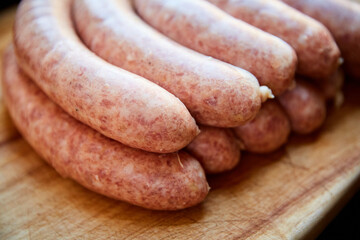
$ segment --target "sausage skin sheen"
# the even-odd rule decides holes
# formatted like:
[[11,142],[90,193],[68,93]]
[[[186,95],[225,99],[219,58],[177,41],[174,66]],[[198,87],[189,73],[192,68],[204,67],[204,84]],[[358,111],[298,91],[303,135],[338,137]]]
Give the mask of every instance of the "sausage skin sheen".
[[236,166],[240,159],[240,149],[237,143],[237,140],[234,135],[230,129],[217,128],[200,125],[200,133],[186,148],[187,151],[198,159],[203,167],[206,173],[211,174],[220,173],[225,171],[230,170]]
[[344,59],[344,69],[347,74],[355,79],[360,80],[360,25],[360,4],[346,0],[281,0],[284,2],[323,23],[330,31],[334,37],[339,47]]
[[174,210],[186,208],[195,205],[204,200],[209,189],[205,178],[205,174],[198,161],[183,151],[177,153],[165,154],[151,153],[129,147],[106,137],[71,117],[55,104],[18,68],[13,51],[11,49],[6,52],[4,59],[3,87],[4,99],[14,122],[23,136],[38,153],[64,177],[69,177],[87,188],[104,195],[146,208],[160,210]]
[[279,101],[285,110],[290,120],[292,129],[295,132],[301,134],[307,134],[312,132],[319,128],[324,122],[326,117],[326,103],[323,95],[313,86],[297,76],[296,81],[296,87],[293,89],[288,91],[282,95],[278,97]]
[[[332,75],[339,63],[340,53],[339,49],[330,33],[322,24],[281,2],[277,0],[207,0],[231,15],[282,39],[293,47],[297,53],[298,61],[297,73],[317,80],[327,78]],[[321,0],[325,3],[327,1]]]
[[176,96],[183,102],[197,121],[203,124],[221,127],[229,127],[243,124],[255,116],[260,107],[263,94],[255,77],[248,72],[217,60],[205,56],[182,46],[167,38],[153,29],[141,20],[135,13],[129,0],[120,1],[114,0],[101,1],[93,0],[75,0],[73,4],[74,19],[79,34],[87,46],[101,57],[111,63],[148,79],[163,87]]
[[164,89],[141,77],[116,67],[99,58],[85,47],[77,36],[71,22],[70,9],[71,0],[23,0],[18,9],[14,29],[14,44],[19,65],[54,102],[75,118],[109,137],[132,147],[154,152],[173,152],[185,147],[198,133],[198,129],[194,120],[182,102]]
[[297,62],[297,58],[293,49],[286,43],[280,39],[230,16],[211,4],[203,0],[183,0],[179,1],[169,0],[134,0],[134,5],[140,16],[147,22],[155,28],[167,36],[183,45],[202,53],[229,63],[247,70],[255,75],[261,85],[265,85],[269,87],[275,95],[282,93],[292,85]]
[[268,153],[273,151],[279,148],[286,143],[289,135],[291,131],[291,127],[289,119],[279,103],[275,100],[271,100],[263,104],[262,107],[256,117],[250,122],[242,126],[234,128],[234,132],[240,139],[243,142],[245,150],[256,153]]

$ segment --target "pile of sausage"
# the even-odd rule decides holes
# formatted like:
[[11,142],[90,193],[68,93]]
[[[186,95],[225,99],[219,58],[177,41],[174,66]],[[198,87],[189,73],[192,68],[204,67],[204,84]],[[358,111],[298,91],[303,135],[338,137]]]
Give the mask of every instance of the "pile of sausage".
[[199,0],[23,0],[19,6],[15,21],[13,42],[4,55],[4,71],[2,79],[4,98],[14,122],[24,137],[40,155],[62,175],[73,179],[87,188],[104,195],[150,209],[165,210],[183,209],[197,204],[204,200],[209,190],[205,174],[217,173],[232,169],[239,162],[241,150],[259,153],[271,152],[285,144],[291,131],[303,134],[312,132],[321,126],[326,116],[326,100],[341,99],[341,88],[344,77],[343,70],[353,78],[360,78],[360,5],[344,0]]

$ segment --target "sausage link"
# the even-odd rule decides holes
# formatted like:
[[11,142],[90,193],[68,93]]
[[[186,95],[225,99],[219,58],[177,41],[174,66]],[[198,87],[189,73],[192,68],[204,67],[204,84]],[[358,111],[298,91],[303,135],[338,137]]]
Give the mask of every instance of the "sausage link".
[[293,7],[310,16],[323,23],[330,31],[334,37],[341,51],[344,62],[344,69],[347,74],[356,79],[360,80],[360,26],[360,4],[346,0],[281,0]]
[[256,78],[248,72],[190,50],[170,40],[147,25],[137,16],[132,8],[129,0],[120,1],[112,0],[103,1],[91,0],[75,0],[73,4],[74,19],[79,34],[87,46],[98,55],[111,63],[148,79],[163,87],[178,97],[186,106],[194,117],[199,123],[221,127],[229,127],[242,124],[252,119],[260,108],[262,95]]
[[238,163],[240,159],[240,149],[237,143],[237,140],[234,135],[230,129],[226,129],[210,127],[199,125],[201,132],[186,148],[187,151],[198,159],[202,165],[206,173],[211,174],[219,173],[230,170],[235,167]]
[[182,102],[170,93],[153,83],[141,77],[116,67],[99,58],[88,50],[77,36],[71,21],[70,0],[26,0],[21,2],[16,15],[14,30],[14,43],[19,65],[51,99],[72,116],[110,138],[117,140],[129,146],[153,152],[174,152],[186,146],[198,133],[198,129],[194,120]]
[[284,108],[290,120],[292,129],[295,132],[301,134],[307,134],[312,132],[319,128],[324,122],[326,117],[326,103],[324,98],[322,94],[313,86],[300,78],[296,78],[296,87],[280,96],[278,97],[279,101]]
[[164,210],[175,210],[190,207],[204,200],[208,192],[208,187],[203,170],[198,161],[183,151],[170,154],[157,154],[131,148],[105,137],[89,127],[75,120],[54,103],[27,77],[21,72],[16,63],[13,50],[9,48],[4,58],[4,69],[2,81],[3,85],[4,99],[15,124],[23,136],[38,153],[63,176],[71,178],[85,187],[101,194],[136,205],[151,209]]
[[262,31],[242,21],[235,19],[211,4],[203,0],[183,0],[179,1],[167,0],[134,0],[135,7],[141,17],[151,25],[167,36],[173,39],[183,45],[202,53],[216,58],[242,68],[249,71],[255,75],[261,84],[269,87],[276,96],[288,89],[292,84],[297,62],[296,55],[294,51],[287,43],[276,37]]
[[342,68],[338,68],[334,74],[329,78],[318,82],[317,85],[319,88],[322,94],[325,98],[327,100],[335,99],[340,95],[338,94],[342,95],[342,88],[344,81],[344,73]]
[[234,131],[239,138],[243,142],[245,150],[256,153],[268,153],[273,151],[285,144],[291,131],[290,122],[286,114],[280,105],[277,101],[272,100],[265,103],[260,110],[256,117],[252,121],[245,125],[234,128]]
[[296,10],[277,0],[207,0],[220,8],[234,17],[242,20],[250,24],[274,35],[282,39],[293,47],[297,53],[298,61],[298,66],[297,73],[315,79],[321,79],[328,78],[335,70],[339,63],[340,52],[336,44],[329,31],[320,23]]

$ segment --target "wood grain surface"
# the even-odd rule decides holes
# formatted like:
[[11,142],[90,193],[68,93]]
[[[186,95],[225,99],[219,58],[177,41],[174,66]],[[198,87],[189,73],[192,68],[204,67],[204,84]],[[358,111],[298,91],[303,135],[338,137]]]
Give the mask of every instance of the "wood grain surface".
[[[51,167],[44,162],[20,136],[11,121],[0,95],[0,239],[183,239],[310,239],[315,238],[360,186],[360,101],[358,85],[346,85],[346,104],[337,111],[331,111],[324,127],[318,132],[309,136],[291,136],[290,143],[280,150],[270,155],[260,155],[244,154],[240,164],[231,172],[209,177],[209,182],[212,189],[205,202],[193,208],[175,212],[159,212],[146,210],[104,197],[88,190],[73,181],[61,178]],[[14,9],[0,13],[0,54],[11,39],[11,27],[14,15]]]

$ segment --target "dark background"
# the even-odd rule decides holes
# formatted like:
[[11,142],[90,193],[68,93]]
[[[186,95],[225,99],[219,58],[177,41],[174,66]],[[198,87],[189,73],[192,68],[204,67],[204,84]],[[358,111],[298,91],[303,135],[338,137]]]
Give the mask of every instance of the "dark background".
[[348,240],[346,239],[352,240],[352,239],[356,240],[360,240],[360,190],[355,195],[350,201],[341,211],[334,219],[325,229],[317,239],[318,240],[326,240],[330,239],[343,240]]
[[0,10],[4,10],[3,9],[12,5],[21,2],[18,0],[19,1],[13,0],[0,0]]
[[[318,240],[327,240],[331,239],[342,240],[352,239],[356,240],[360,240],[360,190],[358,192],[333,220],[325,229],[317,239]],[[0,11],[10,6],[20,2],[19,0],[0,0]]]

